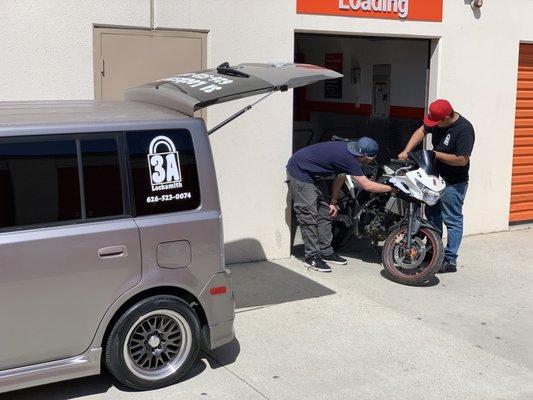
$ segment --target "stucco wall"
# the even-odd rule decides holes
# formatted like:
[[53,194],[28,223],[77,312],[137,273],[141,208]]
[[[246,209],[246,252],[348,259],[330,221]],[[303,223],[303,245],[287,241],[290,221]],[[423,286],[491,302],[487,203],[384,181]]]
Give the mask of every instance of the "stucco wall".
[[[458,110],[471,120],[477,131],[477,142],[472,161],[472,178],[465,210],[467,234],[507,229],[508,221],[518,49],[520,40],[533,42],[533,25],[529,22],[533,11],[533,2],[525,0],[487,1],[478,16],[461,0],[444,0],[444,23],[435,23],[322,16],[296,15],[296,0],[225,0],[156,0],[156,24],[160,27],[208,30],[208,66],[214,66],[222,62],[267,61],[292,60],[294,30],[352,34],[429,37],[442,37],[439,47],[437,75],[430,93],[449,98]],[[6,0],[2,2],[0,85],[0,100],[51,99],[85,99],[93,97],[92,24],[146,26],[150,25],[149,0],[91,0],[67,1]],[[284,184],[284,165],[291,152],[292,118],[292,93],[278,94],[212,137],[225,221],[225,237],[228,244],[228,260],[239,261],[264,257],[277,258],[289,255],[289,231],[286,221],[286,188]],[[208,125],[214,125],[247,101],[213,107],[208,114]]]

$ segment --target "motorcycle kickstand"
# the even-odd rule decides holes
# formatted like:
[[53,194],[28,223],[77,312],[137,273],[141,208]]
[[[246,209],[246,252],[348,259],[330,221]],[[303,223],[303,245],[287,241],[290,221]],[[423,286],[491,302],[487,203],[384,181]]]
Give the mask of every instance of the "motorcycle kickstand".
[[372,246],[371,246],[373,250],[377,256],[381,256],[382,253],[379,248],[379,242],[377,241],[372,241]]

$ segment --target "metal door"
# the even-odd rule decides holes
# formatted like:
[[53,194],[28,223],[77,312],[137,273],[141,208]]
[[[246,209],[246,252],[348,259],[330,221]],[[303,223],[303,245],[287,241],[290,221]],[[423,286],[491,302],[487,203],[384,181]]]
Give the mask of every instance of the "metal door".
[[510,222],[523,222],[533,220],[533,45],[529,44],[521,44],[519,62],[517,94],[514,149],[511,195]]
[[165,30],[156,31],[133,29],[94,28],[94,64],[95,100],[122,100],[126,88],[193,70],[199,70],[206,67],[206,33]]
[[373,76],[373,107],[372,116],[380,118],[388,118],[390,114],[390,89],[391,69],[391,65],[374,65]]

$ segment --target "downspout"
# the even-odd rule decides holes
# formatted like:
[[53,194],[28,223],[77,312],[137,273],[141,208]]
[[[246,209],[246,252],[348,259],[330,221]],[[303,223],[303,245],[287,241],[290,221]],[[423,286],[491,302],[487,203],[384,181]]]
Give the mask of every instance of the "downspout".
[[157,29],[155,22],[155,15],[156,9],[155,4],[155,0],[150,0],[150,28],[152,31]]

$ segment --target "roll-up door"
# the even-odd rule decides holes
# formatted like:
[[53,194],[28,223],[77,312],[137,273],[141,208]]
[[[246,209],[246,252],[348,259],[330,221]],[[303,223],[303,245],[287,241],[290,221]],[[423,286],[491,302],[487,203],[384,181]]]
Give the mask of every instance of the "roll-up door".
[[520,49],[518,77],[514,148],[512,183],[510,217],[510,222],[521,222],[533,220],[533,44],[521,44]]

